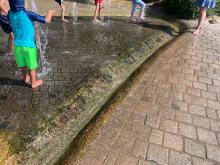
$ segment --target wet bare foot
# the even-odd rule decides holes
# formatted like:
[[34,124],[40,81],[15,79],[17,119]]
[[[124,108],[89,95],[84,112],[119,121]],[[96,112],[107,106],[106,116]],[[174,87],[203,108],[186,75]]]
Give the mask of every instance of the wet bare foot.
[[93,22],[93,23],[97,24],[101,24],[101,23],[98,19],[94,19]]
[[62,19],[62,22],[70,22],[68,20],[64,19]]
[[33,82],[31,85],[32,89],[34,89],[42,85],[43,83],[43,81],[41,80],[36,80],[34,84]]
[[26,84],[30,84],[30,79],[31,79],[29,75],[26,75],[26,77],[24,81]]
[[131,22],[136,22],[136,19],[133,17],[129,18],[131,19]]
[[99,16],[99,19],[102,21],[104,21],[104,17],[103,16]]
[[197,35],[200,34],[201,28],[197,28],[193,33],[193,35]]

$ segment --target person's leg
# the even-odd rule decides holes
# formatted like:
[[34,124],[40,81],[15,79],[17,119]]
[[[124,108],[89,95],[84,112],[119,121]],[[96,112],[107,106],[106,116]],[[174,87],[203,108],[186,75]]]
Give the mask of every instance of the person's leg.
[[53,15],[55,14],[55,11],[53,10],[48,10],[46,17],[46,23],[50,23]]
[[10,33],[9,35],[8,42],[9,54],[13,54],[13,45],[14,37],[13,33]]
[[143,1],[139,0],[138,3],[141,8],[140,14],[139,17],[140,19],[144,19],[145,11],[145,3]]
[[131,21],[134,21],[134,14],[136,10],[137,4],[133,2],[132,5],[131,17]]
[[99,23],[98,19],[97,18],[99,12],[100,4],[98,3],[96,3],[96,7],[93,20],[94,23]]
[[65,6],[62,2],[61,4],[61,18],[63,22],[67,22],[69,21],[64,18],[65,16]]
[[30,81],[30,76],[28,72],[28,68],[25,66],[26,67],[22,67],[20,68],[22,73],[23,77],[25,83],[29,83]]
[[36,69],[32,70],[29,72],[31,80],[31,86],[33,89],[38,87],[43,84],[43,81],[41,80],[36,80],[36,70],[34,70]]
[[193,34],[197,35],[198,33],[199,35],[202,26],[206,18],[206,8],[201,8],[200,11],[200,16],[198,21],[198,25],[197,25],[196,29]]
[[102,21],[103,19],[101,15],[101,13],[103,6],[104,3],[102,1],[99,5],[98,16]]

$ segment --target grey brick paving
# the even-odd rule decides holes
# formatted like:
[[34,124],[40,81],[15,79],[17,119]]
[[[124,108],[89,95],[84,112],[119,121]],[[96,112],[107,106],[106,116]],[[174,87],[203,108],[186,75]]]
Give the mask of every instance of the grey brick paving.
[[[165,50],[152,63],[148,69],[146,69],[139,81],[131,90],[130,94],[123,100],[127,100],[127,105],[123,102],[117,106],[125,110],[130,109],[130,116],[123,121],[124,125],[118,129],[117,136],[109,150],[104,164],[107,165],[122,163],[144,165],[165,164],[174,165],[215,165],[220,164],[220,92],[219,84],[220,80],[220,52],[219,45],[220,28],[215,25],[211,25],[206,27],[200,36],[194,37],[190,34],[185,34],[173,43]],[[113,116],[124,116],[116,111]],[[134,106],[134,99],[136,108],[129,108]]]

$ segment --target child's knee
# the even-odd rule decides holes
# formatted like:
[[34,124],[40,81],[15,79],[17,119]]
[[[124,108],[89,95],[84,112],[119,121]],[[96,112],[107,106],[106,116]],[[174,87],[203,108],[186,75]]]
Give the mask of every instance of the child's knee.
[[136,10],[136,5],[133,5],[132,8],[132,12],[133,14]]
[[141,9],[144,10],[145,8],[145,3],[141,3]]

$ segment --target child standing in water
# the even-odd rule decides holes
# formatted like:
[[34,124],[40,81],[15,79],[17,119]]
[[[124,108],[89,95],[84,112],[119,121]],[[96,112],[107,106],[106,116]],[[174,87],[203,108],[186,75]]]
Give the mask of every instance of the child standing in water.
[[24,0],[9,0],[10,9],[9,13],[9,17],[11,25],[13,29],[14,37],[14,53],[17,65],[21,69],[25,83],[27,83],[31,80],[31,86],[32,88],[36,88],[44,83],[43,82],[42,80],[36,80],[36,68],[38,67],[37,58],[37,52],[35,43],[34,38],[34,30],[33,21],[36,21],[42,23],[50,23],[50,22],[55,11],[51,10],[49,10],[46,16],[47,17],[42,16],[30,11],[26,11],[24,5],[25,7],[25,3]]
[[13,52],[13,41],[14,37],[12,32],[12,28],[9,21],[8,16],[8,10],[9,12],[8,4],[6,3],[9,3],[5,1],[7,0],[0,0],[0,25],[3,30],[5,33],[9,34],[8,43],[8,48],[10,57],[12,56]]
[[60,5],[61,9],[61,19],[63,22],[67,22],[69,21],[64,18],[65,16],[65,6],[63,0],[54,0]]
[[95,0],[96,9],[95,10],[93,21],[93,23],[100,23],[100,21],[98,19],[102,20],[103,18],[101,16],[101,12],[104,4],[104,0]]
[[196,35],[200,33],[201,29],[202,26],[206,18],[206,14],[207,8],[214,8],[216,4],[216,0],[196,0],[196,5],[199,9],[200,7],[200,14],[198,22],[196,29],[193,34]]
[[140,6],[141,8],[140,14],[139,15],[139,19],[141,19],[139,20],[144,19],[145,12],[144,14],[145,10],[145,3],[141,0],[132,0],[132,6],[131,17],[131,21],[135,21],[134,18],[134,16],[137,6]]

